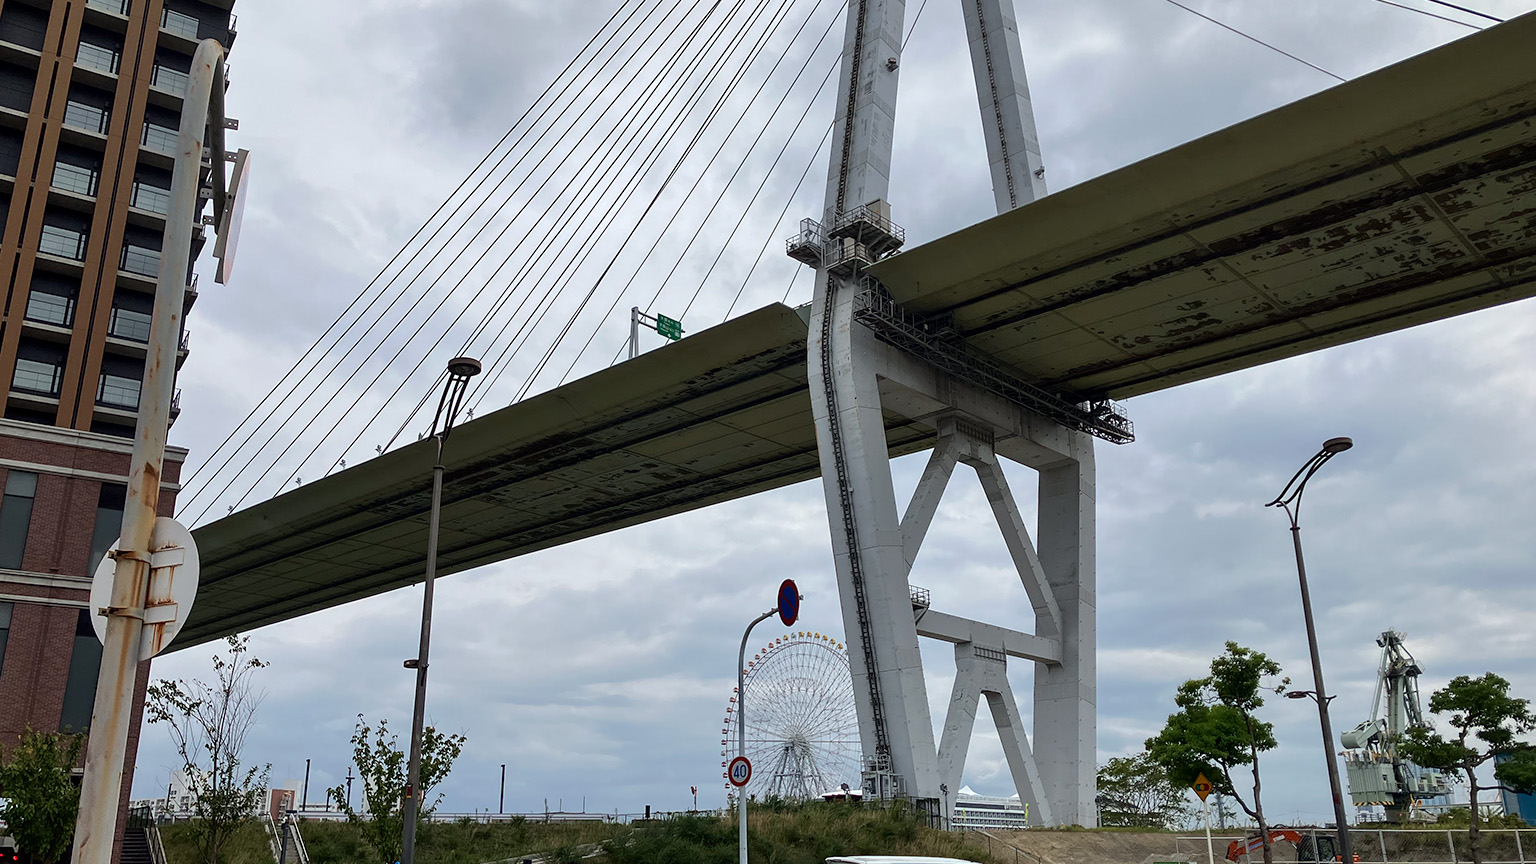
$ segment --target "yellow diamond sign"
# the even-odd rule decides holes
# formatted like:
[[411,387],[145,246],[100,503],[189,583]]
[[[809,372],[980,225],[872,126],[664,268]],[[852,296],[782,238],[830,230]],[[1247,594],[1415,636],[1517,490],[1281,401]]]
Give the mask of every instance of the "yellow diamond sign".
[[1192,788],[1203,802],[1212,791],[1212,785],[1202,772],[1197,777],[1192,786]]

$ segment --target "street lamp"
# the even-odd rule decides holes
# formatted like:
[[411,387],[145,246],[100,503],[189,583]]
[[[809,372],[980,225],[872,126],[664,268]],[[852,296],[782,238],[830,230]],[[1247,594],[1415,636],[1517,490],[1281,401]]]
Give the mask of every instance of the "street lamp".
[[1315,686],[1314,691],[1297,691],[1287,694],[1290,698],[1311,697],[1317,703],[1339,841],[1340,861],[1353,861],[1348,824],[1336,758],[1333,749],[1333,736],[1328,708],[1331,697],[1326,695],[1301,543],[1299,521],[1301,498],[1306,483],[1328,460],[1352,447],[1353,443],[1349,437],[1336,437],[1326,441],[1319,452],[1310,458],[1296,473],[1277,497],[1265,506],[1280,506],[1286,513],[1290,522],[1299,580],[1301,597]]
[[419,807],[418,792],[424,720],[434,582],[437,562],[438,540],[444,470],[443,460],[444,446],[463,403],[469,380],[481,371],[481,363],[473,358],[459,357],[449,361],[447,381],[434,417],[431,434],[436,443],[436,458],[434,466],[424,582],[424,593],[418,657],[404,661],[405,668],[416,669],[416,685],[408,773],[403,806],[404,825],[401,864],[413,864],[417,815]]
[[498,814],[504,813],[505,771],[506,767],[505,763],[501,763],[500,795],[499,799]]

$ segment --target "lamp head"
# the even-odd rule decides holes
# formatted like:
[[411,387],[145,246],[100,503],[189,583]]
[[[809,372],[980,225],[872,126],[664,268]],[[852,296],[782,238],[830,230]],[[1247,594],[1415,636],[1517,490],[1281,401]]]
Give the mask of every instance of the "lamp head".
[[470,357],[456,357],[448,363],[448,370],[451,376],[467,379],[480,373],[482,367],[478,360]]
[[1312,695],[1312,691],[1289,691],[1284,694],[1286,698],[1295,699],[1307,698]]
[[1352,448],[1353,444],[1352,440],[1348,437],[1336,437],[1326,440],[1323,445],[1322,451],[1332,455],[1341,453]]

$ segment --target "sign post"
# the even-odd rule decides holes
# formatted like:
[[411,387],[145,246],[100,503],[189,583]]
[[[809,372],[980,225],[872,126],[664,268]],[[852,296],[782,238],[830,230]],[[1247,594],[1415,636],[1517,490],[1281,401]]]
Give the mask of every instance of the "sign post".
[[777,596],[778,605],[755,618],[747,627],[741,642],[737,665],[738,679],[736,702],[738,737],[738,754],[728,765],[726,775],[729,781],[736,789],[739,818],[739,864],[747,864],[747,820],[746,787],[751,777],[751,765],[745,754],[745,651],[751,631],[759,623],[777,614],[786,626],[791,626],[798,618],[801,596],[794,581],[786,578],[780,585]]
[[1208,800],[1208,796],[1212,790],[1212,785],[1202,772],[1198,774],[1197,778],[1192,787],[1201,800],[1204,808],[1205,830],[1208,852],[1208,864],[1214,864],[1214,850],[1211,832],[1210,817],[1210,808]]

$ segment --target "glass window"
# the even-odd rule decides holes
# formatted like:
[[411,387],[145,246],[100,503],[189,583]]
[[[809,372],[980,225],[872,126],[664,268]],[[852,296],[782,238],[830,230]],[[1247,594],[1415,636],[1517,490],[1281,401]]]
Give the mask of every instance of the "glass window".
[[76,633],[67,677],[59,730],[77,732],[86,730],[90,723],[103,646],[97,639],[87,610],[83,609],[78,612]]
[[194,40],[198,38],[199,28],[199,20],[195,17],[166,8],[163,12],[162,21],[162,28],[168,31]]
[[169,191],[155,186],[135,181],[132,188],[131,206],[151,212],[163,215],[168,214],[170,199]]
[[98,134],[105,134],[107,130],[109,112],[104,108],[87,105],[77,102],[71,101],[66,104],[63,120],[64,124]]
[[3,672],[5,652],[11,620],[13,604],[6,602],[0,604],[0,672]]
[[96,196],[100,172],[93,169],[56,161],[51,184],[55,188],[88,196]]
[[0,501],[0,567],[13,570],[21,568],[32,513],[37,481],[37,474],[12,470],[7,476],[3,501]]
[[75,302],[75,297],[48,293],[35,288],[29,293],[25,316],[27,320],[67,327],[72,325]]
[[121,265],[122,269],[129,272],[152,277],[158,276],[160,261],[160,251],[127,243],[124,248]]
[[103,483],[101,487],[92,538],[92,546],[90,562],[91,566],[89,573],[93,575],[110,548],[120,538],[127,486],[121,484]]
[[151,85],[180,95],[187,92],[190,77],[187,73],[157,64],[152,68]]
[[77,66],[92,69],[110,74],[117,74],[120,66],[120,56],[119,52],[111,48],[81,41],[77,53]]
[[109,334],[116,337],[139,342],[149,342],[150,326],[152,318],[150,314],[122,308],[113,307],[109,321]]
[[12,388],[49,396],[58,396],[62,377],[62,368],[61,364],[23,358],[18,358],[13,376]]
[[141,144],[147,148],[164,154],[173,156],[177,153],[178,145],[178,131],[146,122],[141,140]]
[[57,225],[43,224],[41,233],[39,251],[45,253],[80,261],[84,261],[85,253],[86,237],[83,232]]

